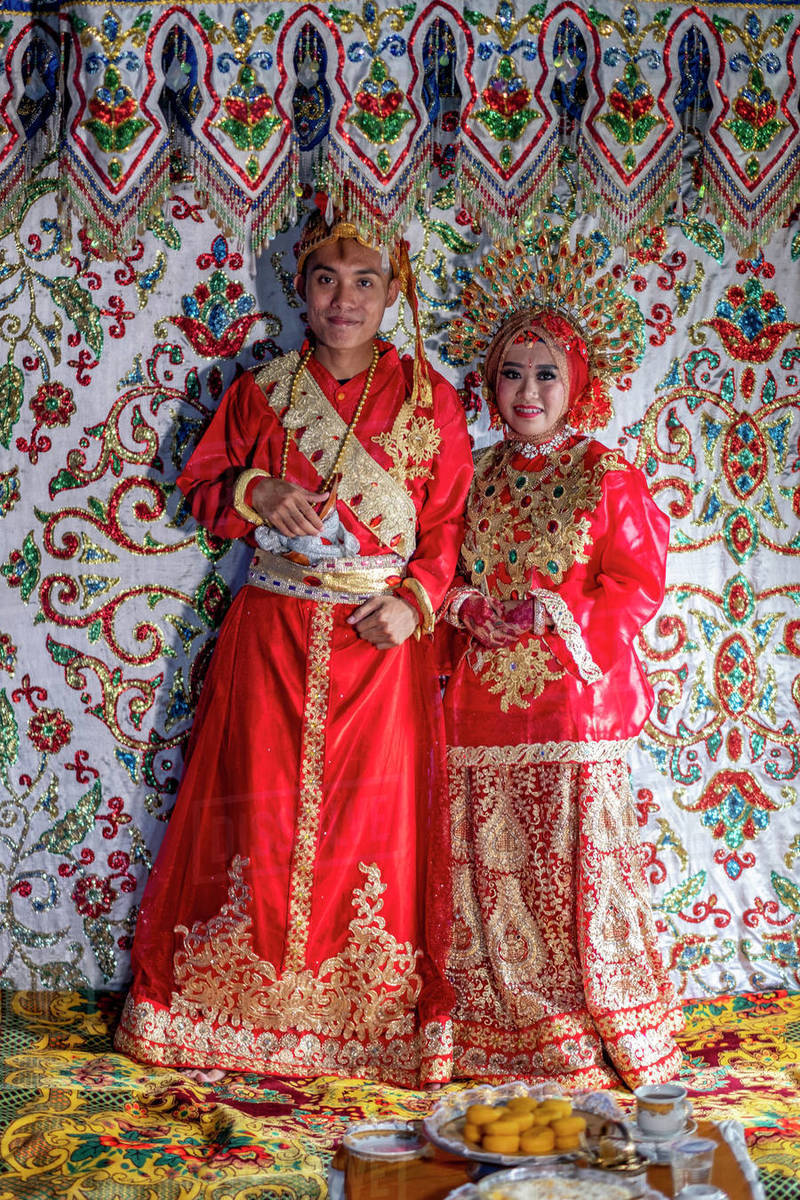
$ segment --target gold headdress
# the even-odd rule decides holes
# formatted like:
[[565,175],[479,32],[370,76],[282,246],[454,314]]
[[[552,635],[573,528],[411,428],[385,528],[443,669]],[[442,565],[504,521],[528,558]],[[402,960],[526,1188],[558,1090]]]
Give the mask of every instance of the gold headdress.
[[592,428],[605,423],[611,416],[610,383],[637,369],[644,351],[644,319],[637,303],[622,291],[610,271],[597,273],[603,244],[580,235],[574,250],[546,218],[539,232],[522,237],[514,247],[489,252],[480,262],[459,296],[462,315],[450,321],[449,340],[442,356],[453,365],[464,365],[485,354],[508,320],[522,313],[550,314],[564,321],[585,345],[591,395],[584,398],[581,407],[584,427]]
[[331,198],[324,193],[317,193],[315,200],[316,206],[305,223],[297,250],[297,270],[300,274],[308,257],[318,249],[340,239],[353,239],[360,244],[381,254],[384,261],[384,269],[392,268],[393,275],[397,276],[399,272],[399,264],[396,249],[391,252],[371,239],[350,219],[335,209]]

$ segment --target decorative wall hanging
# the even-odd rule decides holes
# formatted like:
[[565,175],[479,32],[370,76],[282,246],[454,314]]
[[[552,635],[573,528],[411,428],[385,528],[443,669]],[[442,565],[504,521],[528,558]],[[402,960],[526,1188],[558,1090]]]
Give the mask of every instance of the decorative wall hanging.
[[[792,206],[797,173],[799,13],[796,5],[574,4],[325,3],[99,2],[0,6],[0,40],[7,65],[0,92],[0,977],[11,987],[124,986],[137,900],[170,812],[195,707],[223,611],[246,573],[247,549],[211,538],[190,519],[173,482],[233,375],[300,344],[304,306],[292,288],[298,227],[317,174],[386,232],[407,226],[429,358],[457,384],[478,443],[489,436],[478,376],[445,363],[441,354],[457,296],[495,237],[529,214],[592,244],[601,271],[626,274],[644,344],[644,366],[614,396],[615,422],[601,436],[640,465],[671,524],[667,601],[638,646],[657,699],[632,759],[632,783],[663,952],[683,996],[800,987],[800,571],[800,314],[797,309],[800,232]],[[387,333],[402,350],[414,339],[401,310]]]
[[5,137],[0,148],[0,211],[13,213],[28,180],[58,170],[64,208],[72,211],[109,255],[127,248],[178,182],[220,216],[227,234],[258,252],[296,215],[299,198],[321,185],[387,242],[407,228],[418,203],[429,204],[432,174],[444,158],[453,166],[453,182],[470,216],[496,240],[511,241],[553,188],[560,162],[573,161],[577,204],[597,213],[613,242],[623,244],[670,212],[716,213],[741,251],[763,241],[788,218],[800,194],[800,22],[795,5],[636,5],[618,0],[587,6],[564,0],[517,6],[506,0],[480,0],[465,8],[441,0],[395,5],[367,1],[340,4],[278,3],[95,3],[70,0],[63,4],[9,4],[0,29],[9,85],[0,107]]

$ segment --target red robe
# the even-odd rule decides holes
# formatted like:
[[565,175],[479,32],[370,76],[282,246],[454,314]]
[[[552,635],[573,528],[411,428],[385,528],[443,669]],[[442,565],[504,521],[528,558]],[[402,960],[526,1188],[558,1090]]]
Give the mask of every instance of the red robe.
[[[115,1044],[135,1057],[161,1064],[255,1070],[285,1076],[365,1076],[411,1087],[443,1076],[448,1050],[449,991],[443,977],[447,932],[447,875],[427,871],[445,846],[439,772],[443,738],[436,674],[427,636],[384,652],[360,638],[345,621],[356,605],[324,597],[324,571],[295,568],[300,581],[273,580],[266,567],[252,572],[226,615],[200,699],[177,803],[143,899],[133,949],[134,979]],[[452,386],[434,373],[432,405],[411,411],[412,362],[383,344],[369,395],[341,469],[339,513],[372,571],[417,581],[412,598],[422,610],[439,607],[455,568],[472,465],[463,413]],[[293,408],[287,406],[296,355],[268,367],[267,378],[248,372],[233,384],[178,482],[199,521],[219,536],[253,538],[254,525],[233,508],[233,490],[243,470],[253,467],[280,476],[286,425],[291,425],[286,478],[315,491],[362,394],[366,372],[341,385],[312,357]],[[309,416],[302,406],[316,386],[318,412]]]
[[613,1081],[605,1056],[630,1086],[673,1078],[681,1062],[672,1034],[683,1021],[658,951],[625,757],[628,741],[642,731],[654,694],[635,653],[635,638],[662,601],[669,521],[652,500],[642,473],[597,442],[573,437],[560,451],[530,459],[505,442],[491,448],[479,459],[468,506],[463,563],[468,584],[504,601],[535,594],[556,624],[544,635],[525,634],[515,645],[492,651],[462,640],[461,657],[446,692],[455,922],[447,973],[456,990],[453,1075],[497,1081],[548,1074],[570,1087],[603,1085]]

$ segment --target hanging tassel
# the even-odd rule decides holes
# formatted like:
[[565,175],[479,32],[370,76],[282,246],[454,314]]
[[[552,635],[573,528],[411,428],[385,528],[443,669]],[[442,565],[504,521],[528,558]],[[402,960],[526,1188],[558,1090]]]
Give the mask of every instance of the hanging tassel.
[[404,238],[398,243],[397,258],[399,266],[398,275],[402,289],[412,311],[415,333],[414,382],[411,402],[414,407],[432,407],[433,402],[432,389],[420,322],[418,301],[413,273],[408,252],[408,244]]

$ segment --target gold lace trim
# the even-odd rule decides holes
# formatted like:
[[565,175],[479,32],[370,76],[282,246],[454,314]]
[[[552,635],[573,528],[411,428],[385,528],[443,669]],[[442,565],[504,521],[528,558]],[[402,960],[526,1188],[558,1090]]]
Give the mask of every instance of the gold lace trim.
[[[287,410],[294,375],[301,358],[295,350],[274,360],[256,374],[256,383],[266,392],[270,384],[276,384],[266,399],[285,428],[301,431],[295,442],[296,447],[313,465],[322,478],[326,478],[333,466],[340,445],[347,432],[347,426],[309,371],[304,370],[296,388],[295,401]],[[405,488],[375,461],[356,438],[352,437],[342,467],[343,472],[337,496],[383,544],[408,559],[415,549],[416,509]]]
[[284,970],[299,971],[304,963],[309,933],[314,869],[323,797],[323,779],[325,756],[325,739],[332,633],[334,621],[334,606],[319,602],[312,612],[307,659],[307,672],[301,742],[299,804],[290,872],[287,935]]
[[574,619],[565,601],[557,594],[544,589],[533,589],[532,596],[541,603],[555,623],[555,631],[563,640],[575,663],[581,677],[585,682],[592,683],[597,682],[602,676],[602,672],[592,658],[584,642],[580,628]]
[[[385,919],[380,914],[386,889],[376,864],[358,864],[365,878],[363,887],[354,890],[352,902],[357,914],[349,925],[349,936],[340,952],[321,963],[316,972],[309,968],[279,972],[273,963],[259,958],[252,944],[251,891],[243,876],[250,860],[236,856],[229,871],[228,900],[209,922],[195,922],[190,932],[185,926],[175,927],[184,944],[174,955],[175,990],[171,998],[171,1013],[229,1029],[233,1040],[239,1040],[242,1029],[252,1038],[261,1030],[307,1030],[323,1036],[366,1039],[410,1035],[415,1031],[414,1007],[421,989],[421,979],[415,971],[417,953],[409,943],[401,943],[387,931]],[[224,1041],[225,1035],[218,1028],[214,1036]]]
[[504,746],[449,747],[447,753],[449,767],[477,767],[522,765],[573,762],[579,763],[624,760],[637,739],[616,740],[547,742],[530,744],[526,743]]

